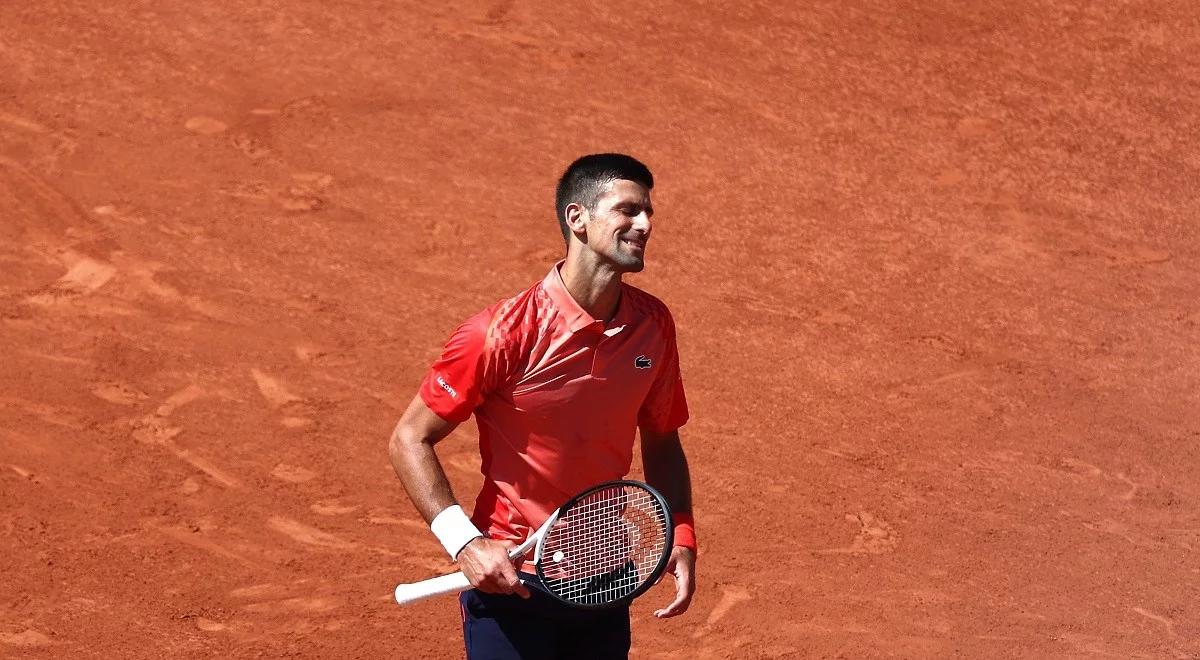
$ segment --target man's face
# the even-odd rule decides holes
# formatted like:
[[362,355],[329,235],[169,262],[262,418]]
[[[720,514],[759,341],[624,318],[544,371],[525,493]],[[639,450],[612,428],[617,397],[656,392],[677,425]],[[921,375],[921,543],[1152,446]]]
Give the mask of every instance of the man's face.
[[598,198],[585,228],[587,246],[604,260],[614,265],[619,272],[639,272],[644,269],[644,256],[651,229],[651,219],[653,211],[649,190],[640,184],[629,180],[615,180],[606,186]]

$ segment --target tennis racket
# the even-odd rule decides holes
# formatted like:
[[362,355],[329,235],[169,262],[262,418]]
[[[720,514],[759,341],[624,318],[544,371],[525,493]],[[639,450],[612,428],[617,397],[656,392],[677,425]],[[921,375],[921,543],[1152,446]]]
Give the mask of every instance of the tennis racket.
[[[533,549],[532,561],[538,576],[552,597],[571,606],[587,609],[598,609],[628,602],[652,586],[666,569],[673,543],[673,528],[670,510],[663,497],[650,486],[636,481],[620,480],[597,485],[577,495],[551,514],[542,526],[521,544],[510,551],[510,560],[522,559]],[[461,592],[471,587],[469,579],[461,572],[396,586],[395,599],[401,605],[437,595]]]

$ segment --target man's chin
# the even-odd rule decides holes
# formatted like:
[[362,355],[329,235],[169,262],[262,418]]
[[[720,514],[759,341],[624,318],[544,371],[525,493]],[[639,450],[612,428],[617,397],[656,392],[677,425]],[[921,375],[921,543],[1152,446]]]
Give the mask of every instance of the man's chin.
[[636,258],[625,258],[618,262],[618,265],[622,273],[637,273],[643,271],[645,267],[644,259]]
[[643,271],[645,267],[644,255],[635,255],[625,251],[618,251],[605,254],[599,253],[602,261],[606,262],[616,271],[622,273],[637,273]]

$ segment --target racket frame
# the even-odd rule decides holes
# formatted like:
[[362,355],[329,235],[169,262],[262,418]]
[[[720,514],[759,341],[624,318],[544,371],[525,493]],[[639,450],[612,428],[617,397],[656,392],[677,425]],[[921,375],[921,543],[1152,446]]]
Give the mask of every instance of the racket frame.
[[[509,559],[516,560],[523,557],[533,548],[533,563],[538,577],[545,583],[546,578],[541,567],[542,554],[548,533],[564,512],[569,510],[580,500],[598,491],[611,488],[631,486],[647,491],[662,509],[665,516],[664,551],[650,577],[642,582],[635,590],[619,599],[597,604],[585,604],[561,598],[548,589],[540,590],[556,600],[577,609],[594,610],[610,608],[627,603],[643,593],[657,582],[668,564],[673,547],[673,526],[671,510],[665,499],[657,490],[645,483],[632,480],[615,480],[596,485],[581,492],[553,511],[546,521],[522,543],[509,551]],[[396,603],[403,605],[434,596],[460,592],[471,588],[469,579],[461,571],[411,583],[399,584],[394,591]]]
[[671,509],[666,500],[658,491],[646,483],[633,480],[623,479],[601,483],[589,488],[575,496],[558,508],[551,516],[526,543],[537,538],[533,561],[538,578],[546,585],[548,579],[543,571],[541,560],[545,543],[549,530],[562,514],[569,511],[579,501],[599,491],[614,488],[631,486],[646,491],[657,503],[661,509],[665,518],[664,533],[664,552],[647,579],[643,580],[636,589],[620,598],[601,603],[587,604],[562,598],[546,587],[543,591],[556,600],[577,609],[596,610],[611,608],[628,603],[656,584],[665,570],[673,551],[674,529]]

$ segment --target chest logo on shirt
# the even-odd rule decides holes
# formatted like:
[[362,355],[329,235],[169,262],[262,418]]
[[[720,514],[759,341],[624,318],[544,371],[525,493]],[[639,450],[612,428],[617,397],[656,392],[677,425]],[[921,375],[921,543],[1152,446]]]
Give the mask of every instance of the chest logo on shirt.
[[644,355],[638,355],[634,360],[634,366],[639,369],[650,369],[652,365],[652,362],[650,358]]

